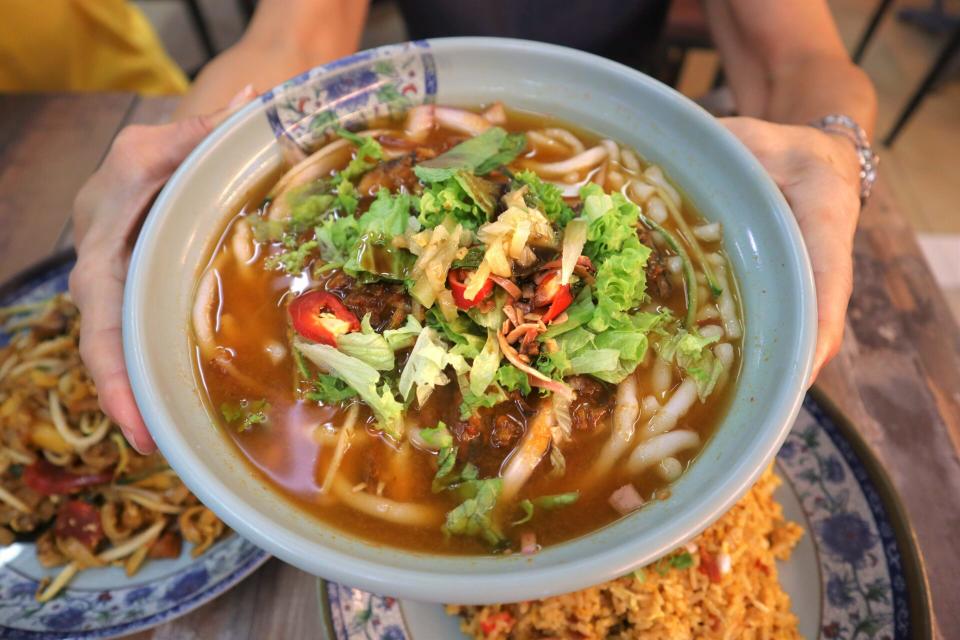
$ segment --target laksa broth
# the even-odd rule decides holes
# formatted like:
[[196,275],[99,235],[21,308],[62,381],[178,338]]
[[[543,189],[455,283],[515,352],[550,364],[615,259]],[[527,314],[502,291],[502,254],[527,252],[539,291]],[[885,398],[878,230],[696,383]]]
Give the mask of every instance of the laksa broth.
[[742,330],[733,274],[723,251],[720,225],[700,219],[661,172],[625,147],[539,117],[506,112],[498,103],[481,113],[440,106],[416,106],[402,120],[378,122],[370,131],[337,131],[314,153],[287,169],[229,221],[198,284],[193,319],[198,377],[219,427],[267,482],[311,515],[361,538],[408,549],[457,554],[528,552],[590,532],[667,495],[723,416],[738,371]]

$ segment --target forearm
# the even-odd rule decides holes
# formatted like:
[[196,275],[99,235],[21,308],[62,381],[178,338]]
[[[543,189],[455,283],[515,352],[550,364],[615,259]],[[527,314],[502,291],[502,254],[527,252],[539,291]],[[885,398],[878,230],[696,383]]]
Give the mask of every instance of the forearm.
[[876,99],[872,84],[865,74],[851,62],[842,44],[826,5],[822,0],[779,0],[776,4],[762,0],[706,0],[705,4],[713,32],[740,114],[786,124],[802,124],[831,113],[844,113],[855,119],[870,135],[875,127]]
[[817,57],[802,61],[773,73],[768,82],[768,93],[763,113],[742,115],[752,115],[776,122],[790,124],[806,123],[830,113],[842,113],[854,118],[872,137],[876,116],[876,98],[873,86],[864,72],[845,58]]
[[361,0],[261,0],[249,27],[241,40],[211,61],[201,72],[178,106],[174,118],[180,118],[213,111],[225,105],[233,95],[250,83],[260,93],[310,68],[349,54],[357,50],[366,15],[367,3]]

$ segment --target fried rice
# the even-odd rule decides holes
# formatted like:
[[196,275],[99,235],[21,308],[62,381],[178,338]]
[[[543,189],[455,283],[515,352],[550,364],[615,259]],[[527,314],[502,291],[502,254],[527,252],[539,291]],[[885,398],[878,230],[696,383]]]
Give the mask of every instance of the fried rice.
[[694,541],[661,560],[634,573],[582,591],[536,601],[485,606],[447,605],[448,614],[461,616],[461,628],[468,637],[485,640],[512,640],[558,638],[597,639],[605,638],[682,639],[799,639],[796,616],[790,611],[790,599],[780,585],[775,560],[786,560],[803,533],[800,525],[784,520],[781,507],[771,496],[780,481],[769,469],[745,497]]

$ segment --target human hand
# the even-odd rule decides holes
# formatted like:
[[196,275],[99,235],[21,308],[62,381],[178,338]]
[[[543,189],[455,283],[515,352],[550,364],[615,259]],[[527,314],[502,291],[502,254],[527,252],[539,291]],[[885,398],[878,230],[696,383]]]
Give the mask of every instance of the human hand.
[[839,350],[843,336],[846,310],[852,289],[852,262],[853,240],[860,209],[860,193],[859,162],[852,143],[842,137],[807,126],[781,125],[750,118],[725,118],[720,121],[753,152],[781,190],[794,213],[804,238],[813,268],[818,306],[818,335],[811,384],[822,368]]
[[156,126],[128,126],[119,133],[100,167],[82,187],[74,202],[74,239],[78,257],[69,279],[70,293],[81,313],[80,354],[97,388],[101,408],[121,429],[129,443],[141,453],[153,452],[156,447],[137,408],[127,375],[121,342],[121,316],[123,292],[131,252],[144,216],[157,193],[184,159],[224,118],[256,95],[249,85],[234,98],[227,107],[215,113]]

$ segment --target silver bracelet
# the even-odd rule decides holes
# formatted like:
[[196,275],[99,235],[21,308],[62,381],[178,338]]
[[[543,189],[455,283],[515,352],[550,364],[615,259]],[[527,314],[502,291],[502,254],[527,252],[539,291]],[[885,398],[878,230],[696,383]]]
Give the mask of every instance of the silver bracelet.
[[879,162],[879,156],[875,153],[863,128],[849,116],[842,114],[830,114],[810,123],[810,125],[823,131],[842,135],[853,143],[857,154],[860,166],[860,199],[862,205],[866,202],[876,181]]

